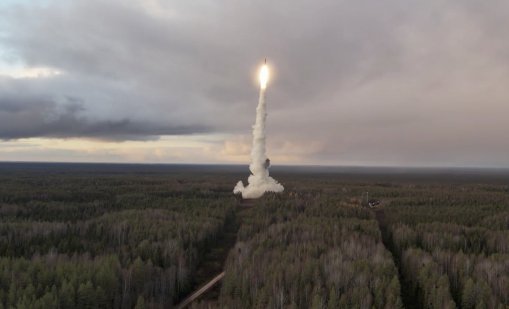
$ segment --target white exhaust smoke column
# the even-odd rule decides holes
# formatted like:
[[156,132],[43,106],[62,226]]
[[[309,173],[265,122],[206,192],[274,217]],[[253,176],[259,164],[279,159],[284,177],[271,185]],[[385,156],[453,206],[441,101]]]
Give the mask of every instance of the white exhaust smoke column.
[[253,127],[253,141],[251,153],[251,163],[249,167],[252,174],[248,177],[248,184],[245,188],[242,181],[239,181],[235,187],[233,192],[236,194],[241,193],[244,199],[252,199],[261,197],[266,192],[282,192],[285,188],[269,175],[268,169],[270,164],[266,154],[266,147],[265,143],[266,139],[265,128],[265,124],[267,115],[266,110],[266,104],[265,95],[269,74],[268,68],[265,63],[260,70],[260,89],[259,102],[256,111],[256,119],[255,124]]

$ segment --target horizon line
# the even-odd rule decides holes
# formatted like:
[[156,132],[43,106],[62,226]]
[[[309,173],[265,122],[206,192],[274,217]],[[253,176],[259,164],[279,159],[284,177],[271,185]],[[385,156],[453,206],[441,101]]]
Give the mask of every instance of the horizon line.
[[[467,169],[478,170],[482,169],[491,170],[509,170],[509,167],[495,166],[466,166],[444,165],[434,165],[436,166],[426,165],[350,165],[328,164],[307,164],[276,164],[271,167],[287,167],[322,168],[357,168],[361,169],[365,168],[408,169]],[[0,160],[0,164],[10,163],[17,164],[74,164],[91,165],[95,164],[102,165],[157,165],[204,166],[249,166],[249,163],[179,163],[143,162],[114,162],[100,161],[96,162],[76,161],[20,161]]]

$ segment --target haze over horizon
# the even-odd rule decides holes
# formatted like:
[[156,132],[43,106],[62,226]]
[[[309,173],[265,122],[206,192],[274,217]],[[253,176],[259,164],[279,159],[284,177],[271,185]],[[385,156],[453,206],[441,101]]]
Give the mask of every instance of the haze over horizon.
[[498,0],[488,2],[404,1],[269,1],[165,1],[153,0],[119,1],[77,0],[72,2],[47,0],[6,0],[0,5],[0,161],[116,162],[143,163],[223,163],[248,164],[251,145],[251,133],[258,96],[256,70],[266,56],[274,74],[268,86],[267,97],[268,155],[274,165],[303,164],[325,165],[509,167],[509,143],[505,142],[509,126],[509,42],[505,33],[509,26],[509,2]]

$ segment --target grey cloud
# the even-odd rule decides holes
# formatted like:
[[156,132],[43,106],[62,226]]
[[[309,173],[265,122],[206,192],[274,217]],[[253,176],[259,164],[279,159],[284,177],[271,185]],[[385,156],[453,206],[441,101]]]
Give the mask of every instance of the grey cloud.
[[[9,94],[0,106],[1,136],[15,138],[14,130],[21,136],[59,136],[68,132],[70,122],[75,124],[71,136],[109,137],[108,131],[119,138],[145,138],[165,134],[182,134],[200,132],[249,134],[257,99],[257,89],[252,76],[257,64],[266,56],[275,69],[275,76],[268,91],[269,139],[323,143],[322,151],[308,158],[312,162],[347,163],[359,160],[378,163],[425,164],[460,161],[465,164],[495,163],[509,166],[501,153],[509,153],[509,147],[498,141],[509,128],[503,116],[508,114],[509,50],[505,32],[509,25],[508,1],[409,1],[405,0],[317,1],[291,0],[275,1],[151,1],[159,4],[160,11],[147,10],[141,1],[113,1],[80,0],[71,2],[50,1],[43,5],[19,5],[1,9],[0,44],[10,59],[16,58],[29,66],[50,66],[65,72],[56,78],[15,82],[0,78],[0,91]],[[76,103],[65,98],[80,98]],[[24,101],[23,92],[31,97]]]
[[115,140],[121,140],[154,139],[161,135],[183,135],[207,132],[211,129],[203,126],[173,126],[162,124],[134,121],[129,119],[107,120],[92,120],[80,115],[85,109],[83,103],[75,98],[65,98],[65,102],[57,103],[50,98],[38,97],[0,97],[0,138],[5,140],[32,137],[58,137],[62,138],[73,137],[82,137]]

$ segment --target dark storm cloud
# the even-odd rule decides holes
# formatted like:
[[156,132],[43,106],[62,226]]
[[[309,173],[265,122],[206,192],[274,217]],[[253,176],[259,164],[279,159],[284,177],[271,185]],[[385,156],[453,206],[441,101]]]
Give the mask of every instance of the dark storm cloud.
[[[143,138],[165,134],[183,134],[201,132],[248,134],[254,115],[257,94],[252,75],[257,65],[266,55],[275,68],[275,76],[269,88],[269,138],[306,145],[311,142],[322,144],[320,150],[307,159],[322,162],[365,162],[386,164],[486,164],[509,165],[504,153],[509,152],[509,144],[499,143],[509,126],[504,116],[508,114],[509,46],[505,33],[509,25],[509,2],[500,0],[485,2],[473,1],[410,1],[406,0],[316,1],[291,0],[276,1],[111,1],[79,0],[70,2],[52,1],[37,5],[13,5],[0,9],[0,46],[6,59],[16,59],[29,66],[54,68],[64,73],[56,77],[13,81],[7,78],[0,80],[0,90],[9,92],[0,107],[0,136],[6,138],[20,136],[86,136],[111,138],[111,131],[119,138]],[[23,97],[24,88],[29,89],[29,98]],[[76,98],[77,102],[69,102],[67,98]]]
[[20,97],[14,98],[0,97],[0,139],[13,139],[31,137],[84,137],[116,140],[129,139],[134,140],[156,138],[160,135],[182,135],[207,132],[209,129],[203,126],[171,126],[147,122],[137,122],[129,119],[111,120],[91,120],[79,115],[85,110],[82,103],[72,98],[67,98],[66,102],[58,104],[49,98],[41,98]]
[[[135,121],[127,118],[113,119],[89,119],[86,115],[86,108],[84,103],[81,99],[69,96],[56,99],[49,94],[43,95],[39,93],[33,94],[29,93],[30,87],[25,87],[24,91],[10,91],[4,87],[0,87],[0,126],[0,139],[13,139],[31,137],[82,137],[117,140],[129,139],[133,140],[140,139],[153,139],[161,135],[183,135],[207,132],[211,129],[201,125],[192,126],[178,125],[173,126],[163,123]],[[12,89],[22,90],[22,86],[26,86],[30,83],[12,82],[8,84],[16,84]]]

